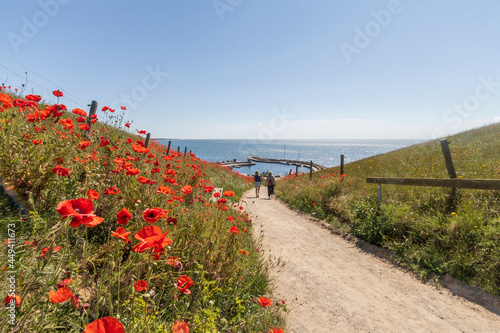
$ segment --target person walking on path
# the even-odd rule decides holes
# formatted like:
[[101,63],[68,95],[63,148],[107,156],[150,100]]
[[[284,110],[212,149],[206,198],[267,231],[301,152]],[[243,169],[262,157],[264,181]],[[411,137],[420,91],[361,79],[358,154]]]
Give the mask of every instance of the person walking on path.
[[269,171],[266,181],[267,181],[268,195],[270,200],[271,198],[271,197],[274,193],[274,188],[276,184],[276,182],[275,178],[272,173],[272,171]]
[[254,179],[255,189],[256,197],[259,198],[260,189],[261,185],[261,177],[259,173],[259,171],[255,171]]

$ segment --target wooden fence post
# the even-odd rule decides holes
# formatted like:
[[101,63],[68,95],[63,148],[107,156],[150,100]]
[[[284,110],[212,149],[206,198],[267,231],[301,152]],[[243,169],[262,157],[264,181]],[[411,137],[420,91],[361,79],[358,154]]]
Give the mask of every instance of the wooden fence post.
[[188,153],[187,152],[187,147],[185,147],[184,154]]
[[91,119],[92,120],[91,116],[95,114],[97,110],[98,104],[97,102],[93,100],[89,106],[90,106],[89,114],[88,117],[87,122],[89,126],[89,130],[87,134],[87,138],[89,136],[91,131],[92,125]]
[[297,163],[296,168],[296,175],[298,175],[298,169],[299,167]]
[[450,178],[457,178],[451,154],[449,147],[449,143],[451,143],[446,139],[440,141],[446,165],[448,172]]
[[145,144],[145,148],[148,148],[150,139],[150,133],[147,133],[146,136]]
[[310,164],[310,180],[312,180],[312,176],[313,166],[313,162],[311,159]]
[[180,153],[180,146],[178,146],[177,152]]
[[[440,141],[447,169],[449,176],[449,178],[456,179],[457,177],[452,158],[451,153],[449,148],[449,144],[450,142],[446,139],[444,139]],[[457,189],[456,188],[452,188],[450,196],[448,205],[451,211],[452,210],[453,212],[455,205],[456,197],[456,193]]]
[[169,139],[167,150],[166,155],[169,155],[169,153],[171,145],[171,141]]
[[342,153],[340,156],[340,175],[343,175],[344,173],[344,156]]
[[382,201],[382,184],[379,183],[378,186],[378,197],[377,201],[379,208]]

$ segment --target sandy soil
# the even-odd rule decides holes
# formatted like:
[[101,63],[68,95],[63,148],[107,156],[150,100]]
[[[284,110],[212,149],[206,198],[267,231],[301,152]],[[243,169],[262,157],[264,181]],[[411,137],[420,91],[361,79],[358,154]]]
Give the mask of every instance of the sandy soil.
[[271,298],[276,301],[285,300],[288,308],[286,332],[421,332],[500,332],[500,316],[480,306],[455,295],[447,289],[423,283],[388,261],[362,250],[339,236],[333,234],[311,218],[291,210],[278,200],[268,200],[267,196],[255,197],[255,191],[251,190],[244,195],[247,208],[254,220],[254,234],[256,238],[262,237],[262,249],[274,264],[271,270],[271,278],[275,287]]

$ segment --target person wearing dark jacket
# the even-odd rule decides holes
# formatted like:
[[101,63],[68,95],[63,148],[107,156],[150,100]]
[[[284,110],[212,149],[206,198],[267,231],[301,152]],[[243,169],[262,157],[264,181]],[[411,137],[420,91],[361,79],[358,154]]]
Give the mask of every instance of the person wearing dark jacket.
[[274,193],[274,188],[276,184],[276,182],[275,178],[272,173],[272,171],[271,170],[268,174],[266,181],[267,181],[268,193],[269,199],[271,199],[271,197]]

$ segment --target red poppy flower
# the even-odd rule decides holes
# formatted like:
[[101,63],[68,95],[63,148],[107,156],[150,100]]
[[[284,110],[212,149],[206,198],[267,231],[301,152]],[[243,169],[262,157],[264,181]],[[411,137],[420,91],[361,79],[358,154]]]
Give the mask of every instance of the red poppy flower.
[[38,145],[43,143],[44,142],[40,139],[35,139],[37,140],[31,140],[31,141],[34,145]]
[[12,103],[12,99],[9,95],[1,93],[0,94],[0,103],[4,104],[8,104]]
[[58,121],[64,128],[69,129],[74,129],[74,124],[72,120],[73,119],[62,119]]
[[130,123],[127,122],[124,126],[128,128],[130,128]]
[[100,146],[105,146],[109,144],[110,144],[110,140],[106,139],[103,137],[101,137]]
[[79,128],[84,131],[90,131],[90,127],[88,123],[84,123],[77,126],[79,127]]
[[172,332],[175,333],[188,333],[190,332],[189,327],[187,323],[182,321],[177,321],[173,324],[172,328]]
[[63,93],[61,91],[57,90],[52,92],[54,96],[58,97],[62,97],[63,95]]
[[103,112],[110,109],[109,108],[108,106],[104,106],[102,109]]
[[10,304],[12,303],[16,306],[14,307],[19,307],[21,304],[21,297],[18,295],[13,295],[9,296],[9,295],[5,297],[3,301],[5,307],[6,305],[6,307]]
[[169,175],[174,178],[176,177],[176,172],[172,169],[169,168],[165,173],[167,175]]
[[39,120],[40,120],[40,113],[38,112],[34,112],[36,113],[30,113],[26,115],[26,118],[28,122],[35,122]]
[[136,175],[140,173],[140,170],[136,168],[132,167],[130,168],[126,171],[126,175]]
[[162,193],[166,195],[170,194],[171,193],[175,193],[170,187],[166,186],[159,186],[156,191],[156,193]]
[[146,291],[147,289],[148,284],[147,281],[143,280],[139,280],[134,283],[134,287],[137,292]]
[[65,279],[58,284],[57,287],[58,288],[62,288],[68,286],[69,286],[69,285],[72,281],[72,279],[70,278],[66,279]]
[[96,191],[92,189],[89,189],[86,193],[89,198],[89,199],[93,200],[97,200],[99,197],[99,193]]
[[80,299],[78,295],[73,295],[71,298],[71,303],[74,309],[78,309],[80,305],[79,301]]
[[[40,257],[44,257],[46,253],[47,253],[50,248],[51,247],[46,247],[41,250],[41,254]],[[61,247],[62,246],[58,246],[54,248],[53,247],[53,252],[57,252],[60,251]]]
[[73,294],[70,289],[69,287],[62,287],[64,288],[60,288],[56,291],[49,291],[49,299],[51,303],[62,303],[69,299]]
[[177,223],[177,218],[173,217],[168,217],[167,220],[167,224],[172,224],[176,225]]
[[145,210],[144,210],[142,215],[144,219],[147,223],[154,223],[160,218],[167,218],[167,216],[168,210],[164,210],[160,208],[156,207],[152,207],[154,208],[149,208]]
[[103,194],[106,194],[115,195],[121,192],[117,187],[111,187],[109,188],[105,190],[104,190]]
[[191,194],[193,189],[193,187],[189,185],[186,185],[182,187],[181,190],[184,194]]
[[12,102],[13,106],[18,107],[19,107],[24,110],[25,110],[26,106],[28,106],[30,102],[19,99],[14,99]]
[[261,296],[257,301],[260,305],[262,307],[267,307],[273,305],[273,303],[269,298],[263,297]]
[[87,117],[87,115],[86,111],[83,110],[78,108],[76,108],[72,110],[72,113],[79,115],[83,117]]
[[116,318],[110,317],[103,317],[105,318],[98,319],[91,323],[86,325],[85,329],[83,333],[125,333],[125,330],[123,326]]
[[232,197],[236,194],[235,193],[234,191],[224,191],[223,194],[223,196],[228,197]]
[[57,117],[61,115],[62,115],[62,111],[59,115],[59,111],[64,110],[66,110],[66,106],[62,104],[53,104],[55,105],[50,105],[46,107],[46,110],[51,113],[53,113],[53,117]]
[[216,198],[220,197],[221,193],[219,192],[215,192],[213,195],[214,198]]
[[150,181],[152,180],[148,178],[143,176],[139,176],[137,179],[140,183],[145,184],[152,182]]
[[118,219],[117,223],[125,226],[127,225],[129,221],[132,217],[131,213],[125,208],[122,208],[116,215]]
[[178,257],[172,256],[167,259],[166,264],[173,266],[177,265],[177,264],[181,262],[179,261]]
[[72,220],[70,226],[75,228],[83,224],[89,227],[94,227],[100,224],[104,219],[101,217],[97,217],[93,212],[94,207],[93,203],[90,199],[84,198],[63,201],[58,204],[56,209],[59,214],[62,215],[62,220],[68,217],[68,216],[72,216]]
[[120,106],[121,110],[127,110],[126,106],[121,106],[121,108]]
[[50,247],[46,247],[41,250],[41,254],[40,257],[46,256],[45,255],[48,251]]
[[37,95],[26,95],[25,98],[26,100],[35,102],[39,102],[42,98],[41,96]]
[[235,219],[233,216],[229,216],[228,215],[227,220],[232,221],[236,220]]
[[177,289],[181,292],[186,295],[190,294],[192,292],[187,288],[190,288],[194,283],[192,279],[188,276],[187,275],[183,275],[177,279]]
[[92,143],[93,142],[84,140],[79,143],[78,148],[82,150],[91,145]]
[[154,225],[150,225],[143,228],[137,232],[133,237],[141,242],[141,243],[134,246],[133,251],[140,253],[142,253],[148,249],[154,249],[154,252],[157,253],[161,252],[164,248],[172,243],[172,240],[165,237],[168,233],[168,231],[162,234],[162,230],[158,227]]
[[147,131],[143,130],[138,131],[140,130],[136,131],[140,134],[147,134]]
[[125,228],[124,228],[120,226],[120,227],[117,228],[116,232],[112,231],[111,232],[112,236],[122,239],[125,243],[131,243],[131,240],[129,240],[128,235],[132,233],[130,232],[126,232]]
[[127,138],[126,141],[128,143],[132,143],[133,141],[133,139],[131,138]]
[[235,226],[234,226],[230,228],[230,232],[237,235],[239,233],[239,229]]
[[71,170],[72,169],[62,167],[58,165],[59,166],[57,166],[51,170],[51,171],[59,176],[60,176],[64,177],[69,175]]
[[149,148],[146,148],[140,145],[134,144],[133,143],[132,148],[133,150],[138,153],[142,153],[144,154],[149,152],[150,151]]
[[273,329],[269,332],[272,333],[284,333],[284,331],[278,328],[271,328]]

